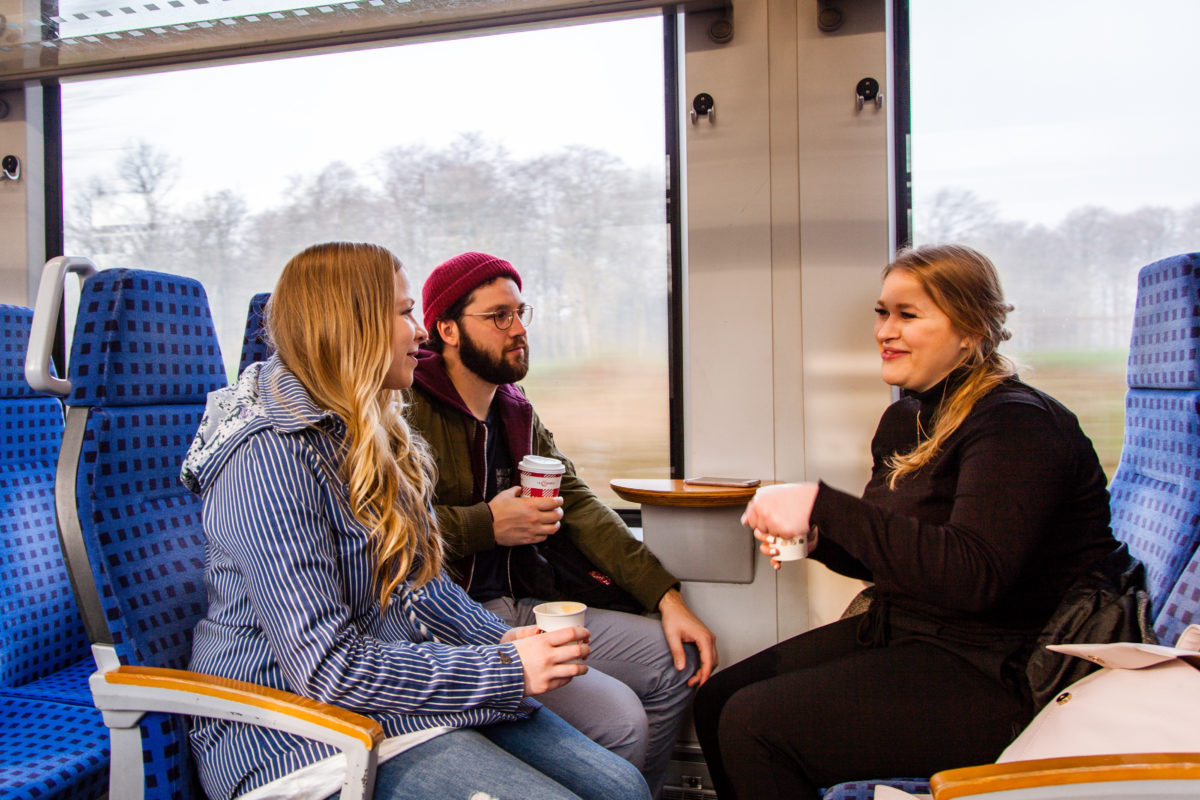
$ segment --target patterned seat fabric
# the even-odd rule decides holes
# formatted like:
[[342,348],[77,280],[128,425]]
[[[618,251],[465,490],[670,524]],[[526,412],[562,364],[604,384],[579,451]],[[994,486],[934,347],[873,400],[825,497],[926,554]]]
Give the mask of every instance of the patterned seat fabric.
[[[74,491],[80,526],[112,646],[121,663],[186,669],[190,655],[190,633],[206,608],[203,574],[205,559],[200,500],[179,483],[180,465],[204,411],[207,394],[225,385],[225,372],[204,289],[195,280],[147,271],[116,269],[96,273],[83,285],[70,362],[69,414],[88,413],[78,456]],[[177,716],[149,714],[142,721],[147,797],[188,798],[196,789],[188,757],[185,720]]]
[[252,297],[249,306],[242,349],[240,358],[239,375],[251,364],[268,359],[274,351],[267,338],[265,311],[271,293],[259,293]]
[[59,704],[27,699],[0,697],[0,731],[5,731],[0,757],[0,795],[7,800],[19,798],[42,800],[86,800],[102,797],[107,789],[108,763],[108,732],[103,723],[100,712],[93,707]]
[[[0,688],[9,689],[36,681],[82,661],[91,662],[90,650],[59,549],[54,502],[54,477],[63,428],[62,404],[55,398],[37,395],[24,379],[24,364],[32,313],[29,309],[0,305],[0,566],[0,614],[5,621],[0,638]],[[78,686],[83,703],[90,705],[90,695],[85,682]]]
[[54,497],[54,479],[63,430],[63,409],[58,399],[37,395],[25,381],[23,370],[33,312],[25,308],[0,304],[0,620],[0,796],[6,798],[90,798],[103,794],[109,757],[108,735],[99,713],[93,708],[87,678],[95,668],[59,546]]
[[1150,264],[1138,273],[1138,291],[1128,363],[1125,432],[1121,459],[1110,486],[1114,532],[1145,565],[1156,636],[1161,642],[1172,644],[1200,610],[1200,585],[1197,581],[1197,545],[1200,540],[1200,254],[1185,254]]
[[913,794],[929,794],[930,788],[928,779],[907,778],[861,781],[838,784],[825,791],[823,795],[823,800],[874,800],[876,785],[886,785]]

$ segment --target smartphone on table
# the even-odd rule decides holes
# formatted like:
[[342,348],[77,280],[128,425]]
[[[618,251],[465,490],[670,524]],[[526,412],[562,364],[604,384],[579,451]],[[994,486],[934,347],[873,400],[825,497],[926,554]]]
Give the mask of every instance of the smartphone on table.
[[748,488],[758,486],[762,480],[755,478],[743,478],[703,476],[704,477],[689,478],[683,480],[685,485],[711,486],[737,488]]

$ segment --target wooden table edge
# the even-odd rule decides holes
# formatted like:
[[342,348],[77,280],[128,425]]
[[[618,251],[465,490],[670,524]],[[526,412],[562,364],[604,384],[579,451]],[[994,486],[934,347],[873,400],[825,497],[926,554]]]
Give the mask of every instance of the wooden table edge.
[[616,479],[609,480],[611,488],[622,499],[644,505],[668,507],[726,507],[744,505],[752,498],[760,486],[774,485],[777,481],[764,481],[757,487],[723,487],[686,484],[680,479]]

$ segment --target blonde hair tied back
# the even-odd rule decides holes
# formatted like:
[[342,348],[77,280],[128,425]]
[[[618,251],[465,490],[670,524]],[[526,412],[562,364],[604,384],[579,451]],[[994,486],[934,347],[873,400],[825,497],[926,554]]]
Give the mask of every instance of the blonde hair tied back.
[[310,246],[288,261],[267,304],[267,333],[284,365],[295,375],[317,405],[341,417],[347,428],[340,466],[354,517],[369,530],[375,553],[375,579],[381,605],[385,609],[392,594],[407,577],[418,587],[437,577],[443,567],[443,546],[432,511],[435,466],[426,444],[406,422],[402,392],[382,388],[392,356],[392,333],[396,307],[395,275],[404,267],[390,251],[375,244],[334,242]]
[[949,436],[954,433],[978,401],[1000,383],[1016,373],[1012,360],[998,352],[999,344],[1012,336],[1003,324],[1013,307],[1005,302],[998,274],[990,259],[970,247],[948,244],[926,246],[902,250],[883,271],[883,278],[900,269],[915,278],[932,300],[949,318],[956,331],[974,340],[974,346],[969,349],[956,369],[965,371],[965,377],[940,405],[928,437],[909,452],[893,454],[888,461],[889,472],[888,485],[894,489],[899,479],[923,467],[938,453]]

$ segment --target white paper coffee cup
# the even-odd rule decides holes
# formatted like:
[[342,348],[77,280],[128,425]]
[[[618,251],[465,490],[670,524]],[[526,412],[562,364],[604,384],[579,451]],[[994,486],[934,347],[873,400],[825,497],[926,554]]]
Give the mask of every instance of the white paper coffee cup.
[[777,551],[777,555],[771,557],[778,561],[793,561],[806,558],[809,550],[808,535],[806,534],[799,537],[789,539],[780,537],[769,536],[768,541]]
[[[538,628],[545,632],[576,626],[584,627],[587,608],[585,604],[573,601],[558,601],[543,603],[535,606],[533,610]],[[563,663],[584,663],[579,659],[573,659]]]
[[534,455],[527,455],[518,463],[522,488],[521,497],[553,497],[558,496],[562,476],[565,471],[565,466],[561,460]]
[[583,603],[572,601],[556,601],[539,604],[533,609],[537,625],[542,631],[551,631],[574,626],[584,627],[585,623],[587,606]]

